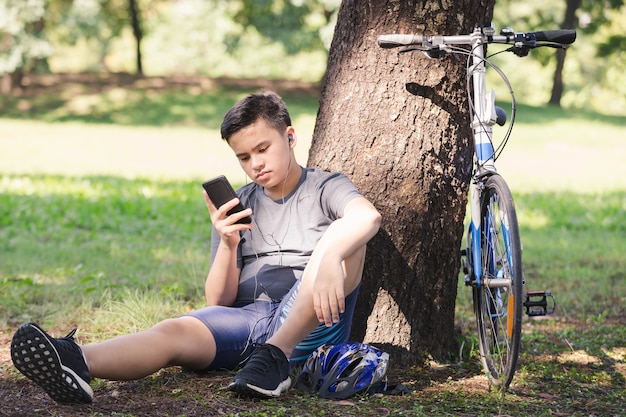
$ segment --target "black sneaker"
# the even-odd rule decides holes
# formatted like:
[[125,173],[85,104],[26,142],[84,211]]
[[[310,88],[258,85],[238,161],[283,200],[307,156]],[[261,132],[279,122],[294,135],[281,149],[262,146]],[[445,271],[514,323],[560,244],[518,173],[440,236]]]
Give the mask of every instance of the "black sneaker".
[[234,381],[229,385],[228,389],[241,395],[262,398],[267,398],[278,397],[282,393],[288,390],[291,385],[291,380],[289,376],[290,368],[289,361],[283,352],[277,347],[270,344],[259,344],[255,349],[241,370],[235,377]]
[[74,341],[75,328],[64,338],[53,338],[34,323],[24,323],[18,328],[13,337],[11,345],[11,357],[16,368],[25,376],[45,390],[48,395],[57,402],[66,403],[91,403],[93,399],[93,392],[89,384],[91,378],[80,347]]

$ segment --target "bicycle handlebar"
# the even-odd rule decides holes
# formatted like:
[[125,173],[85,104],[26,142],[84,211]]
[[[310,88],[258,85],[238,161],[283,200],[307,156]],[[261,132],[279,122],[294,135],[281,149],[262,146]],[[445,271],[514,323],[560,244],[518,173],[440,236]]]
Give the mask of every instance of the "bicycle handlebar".
[[559,30],[546,30],[544,31],[530,32],[535,34],[537,41],[543,41],[555,43],[558,43],[562,45],[572,44],[576,39],[576,30],[569,30],[561,29]]
[[[537,41],[563,45],[572,44],[576,38],[576,31],[563,29],[557,30],[550,30],[522,33],[515,33],[509,29],[505,29],[498,35],[482,35],[484,39],[482,43],[518,44],[523,47],[530,48],[541,46],[536,44]],[[386,49],[404,46],[423,46],[428,49],[434,47],[447,44],[470,44],[473,35],[434,36],[411,34],[387,34],[378,36],[377,41],[379,46]]]
[[379,35],[377,40],[379,47],[387,49],[403,46],[416,45],[420,45],[427,41],[429,37],[424,35],[397,34],[389,34],[385,35]]

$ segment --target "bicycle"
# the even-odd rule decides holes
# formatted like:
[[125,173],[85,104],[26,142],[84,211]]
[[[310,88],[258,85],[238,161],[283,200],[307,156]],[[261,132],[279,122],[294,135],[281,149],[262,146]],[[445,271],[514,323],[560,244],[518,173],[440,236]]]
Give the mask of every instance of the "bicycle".
[[[477,27],[471,34],[448,36],[432,36],[417,34],[388,34],[378,36],[378,45],[383,48],[405,47],[399,53],[421,51],[430,58],[442,59],[449,54],[466,55],[467,88],[469,111],[474,143],[473,170],[469,186],[470,221],[467,231],[467,246],[460,251],[465,284],[472,289],[473,305],[476,321],[481,362],[490,385],[504,390],[508,389],[517,367],[520,345],[523,309],[529,317],[551,314],[555,307],[554,297],[550,291],[523,292],[526,285],[522,267],[522,247],[513,197],[504,179],[497,173],[495,164],[511,134],[515,118],[515,96],[506,75],[489,59],[502,52],[512,52],[520,57],[526,56],[531,49],[545,46],[563,49],[576,40],[575,30],[553,30],[523,33],[515,33],[511,28],[505,28],[497,35],[493,26]],[[494,145],[492,129],[495,124],[505,126],[507,116],[505,110],[495,105],[495,93],[487,91],[486,68],[495,69],[508,88],[511,98],[511,117],[507,132],[498,146]],[[486,56],[487,44],[513,45],[508,48]]]

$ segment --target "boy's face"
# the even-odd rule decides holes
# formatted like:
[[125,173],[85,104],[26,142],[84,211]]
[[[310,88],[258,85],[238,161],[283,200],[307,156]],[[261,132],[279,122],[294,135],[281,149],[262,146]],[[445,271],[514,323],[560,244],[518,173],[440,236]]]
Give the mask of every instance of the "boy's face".
[[289,127],[282,133],[272,127],[263,119],[259,119],[254,123],[238,131],[229,138],[228,143],[235,153],[241,166],[251,180],[266,188],[280,187],[286,180],[292,156],[291,148],[288,135],[293,135],[293,128]]

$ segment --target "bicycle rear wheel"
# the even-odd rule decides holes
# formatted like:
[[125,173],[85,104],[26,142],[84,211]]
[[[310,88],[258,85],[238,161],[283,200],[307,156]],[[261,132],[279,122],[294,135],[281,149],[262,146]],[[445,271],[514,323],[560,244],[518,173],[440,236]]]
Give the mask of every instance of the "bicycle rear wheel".
[[522,255],[518,224],[512,196],[504,179],[496,174],[492,174],[485,182],[481,197],[481,261],[482,279],[473,286],[474,306],[478,330],[479,347],[482,364],[489,378],[490,385],[507,390],[515,372],[519,353],[522,321],[523,296]]

